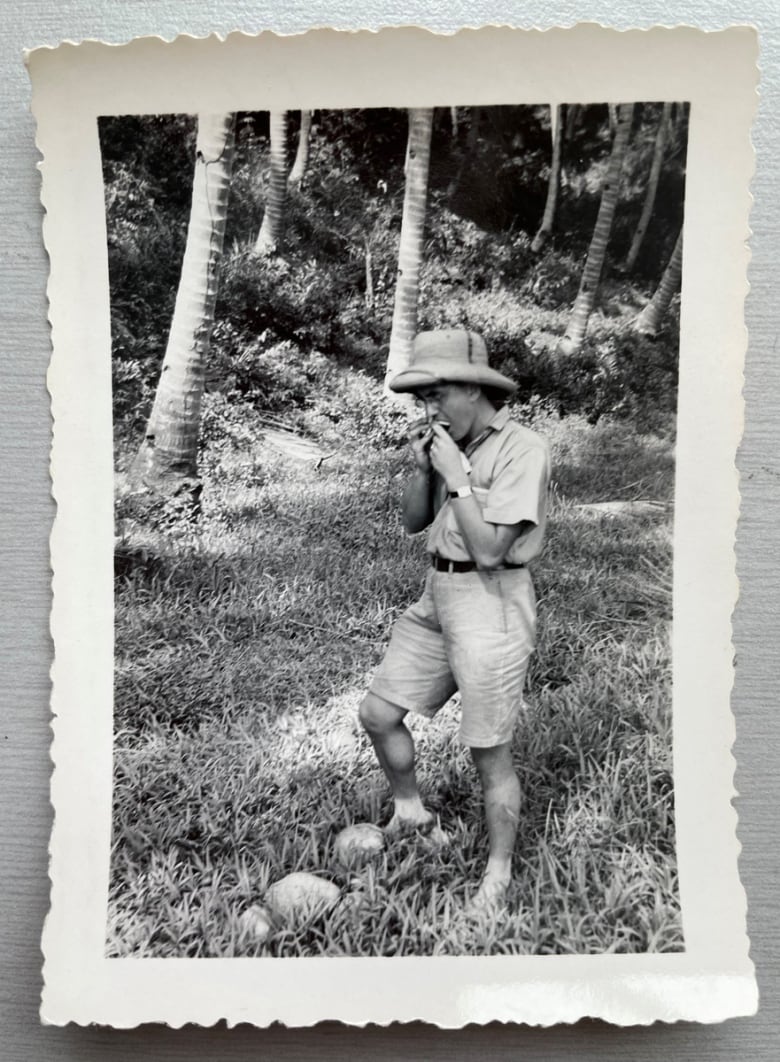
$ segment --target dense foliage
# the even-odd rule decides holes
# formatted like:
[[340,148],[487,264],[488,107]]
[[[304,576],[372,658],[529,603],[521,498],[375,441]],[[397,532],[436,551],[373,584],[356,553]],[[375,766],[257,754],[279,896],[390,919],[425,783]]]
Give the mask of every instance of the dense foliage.
[[[678,319],[675,305],[662,335],[653,343],[634,336],[629,323],[656,285],[673,246],[682,218],[687,116],[678,106],[651,224],[634,277],[608,272],[588,342],[578,354],[562,361],[554,351],[576,292],[595,217],[610,144],[606,106],[569,108],[555,240],[541,257],[529,248],[544,206],[550,162],[550,108],[544,107],[458,108],[456,125],[449,109],[437,109],[433,138],[425,265],[421,284],[420,327],[465,323],[485,334],[495,364],[520,380],[523,400],[543,400],[560,412],[578,411],[594,420],[606,414],[626,416],[652,427],[668,425],[675,406]],[[320,355],[380,379],[385,367],[397,260],[407,122],[400,110],[316,111],[308,172],[302,190],[290,192],[282,254],[261,260],[251,253],[262,217],[267,175],[268,115],[240,114],[222,278],[208,382],[211,389],[236,390],[276,413],[294,414],[307,400],[288,386],[297,371],[316,373]],[[195,120],[180,116],[103,118],[100,125],[105,177],[117,419],[138,429],[148,414],[170,322],[187,226]],[[638,106],[609,256],[615,265],[624,257],[640,212],[661,104]],[[295,148],[295,122],[291,120],[290,156]]]

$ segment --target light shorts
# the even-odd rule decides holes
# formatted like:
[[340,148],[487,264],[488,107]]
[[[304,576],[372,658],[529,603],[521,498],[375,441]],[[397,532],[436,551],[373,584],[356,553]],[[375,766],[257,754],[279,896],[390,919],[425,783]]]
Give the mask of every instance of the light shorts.
[[459,738],[469,747],[488,748],[510,741],[523,701],[523,689],[527,668],[535,643],[536,609],[534,588],[527,568],[459,573],[429,571],[422,597],[397,619],[386,654],[374,677],[370,691],[395,705],[431,718],[456,691],[460,690],[462,711]]

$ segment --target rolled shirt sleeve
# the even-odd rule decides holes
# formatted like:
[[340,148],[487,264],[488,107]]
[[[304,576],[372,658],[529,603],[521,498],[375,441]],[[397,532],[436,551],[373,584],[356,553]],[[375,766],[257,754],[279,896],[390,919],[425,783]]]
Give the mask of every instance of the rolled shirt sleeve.
[[513,440],[514,445],[508,446],[497,463],[492,481],[488,489],[482,516],[487,522],[495,524],[514,525],[525,521],[541,526],[545,520],[550,473],[550,459],[548,447],[540,441],[538,445],[519,445]]

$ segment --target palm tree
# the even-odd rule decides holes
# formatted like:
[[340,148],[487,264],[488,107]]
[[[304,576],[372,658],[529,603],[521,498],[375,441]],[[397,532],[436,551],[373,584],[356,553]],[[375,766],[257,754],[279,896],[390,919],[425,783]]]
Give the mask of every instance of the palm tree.
[[559,342],[557,348],[559,353],[566,355],[576,352],[581,346],[585,336],[589,318],[594,306],[600,282],[619,193],[621,171],[632,124],[634,104],[624,104],[619,107],[616,132],[613,142],[609,164],[602,191],[600,206],[579,288],[565,334]]
[[195,167],[191,209],[181,273],[172,321],[156,394],[143,441],[133,466],[133,478],[160,493],[181,495],[196,507],[200,489],[197,470],[197,449],[205,371],[216,302],[234,148],[235,120],[232,114],[200,114],[198,118]]
[[451,197],[457,194],[467,167],[473,166],[478,149],[480,133],[484,115],[483,108],[474,106],[469,108],[469,121],[465,149],[461,155],[459,164],[449,183],[447,194]]
[[657,289],[652,298],[635,320],[633,326],[634,330],[643,335],[654,337],[659,330],[664,316],[674,294],[678,289],[680,284],[682,268],[682,229],[677,238],[674,249]]
[[387,368],[386,380],[407,366],[410,360],[417,322],[419,279],[422,261],[433,114],[433,108],[411,108],[409,112],[409,129],[405,173],[405,188],[400,239],[398,271]]
[[553,230],[558,197],[560,179],[563,136],[563,105],[558,104],[551,112],[552,138],[552,157],[547,196],[542,222],[532,242],[531,248],[534,253],[540,252]]
[[300,188],[305,178],[309,153],[309,143],[312,120],[312,110],[300,110],[300,125],[298,142],[295,159],[288,180],[288,185],[296,188]]
[[566,124],[564,137],[568,144],[572,139],[581,115],[580,113],[582,108],[580,104],[568,104],[566,107]]
[[631,272],[635,266],[643,240],[650,222],[655,201],[663,160],[665,144],[669,127],[672,103],[665,103],[655,139],[653,157],[642,212],[623,268],[627,272]]
[[618,107],[614,104],[608,104],[608,118],[609,122],[610,136],[614,138],[616,134],[618,125]]
[[287,111],[270,111],[270,179],[264,216],[254,249],[256,254],[266,256],[273,254],[277,251],[283,228],[287,178]]

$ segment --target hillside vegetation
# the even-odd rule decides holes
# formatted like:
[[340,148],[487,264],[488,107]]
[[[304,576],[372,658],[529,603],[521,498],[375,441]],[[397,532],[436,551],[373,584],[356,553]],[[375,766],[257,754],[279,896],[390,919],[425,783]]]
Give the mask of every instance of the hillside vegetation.
[[[554,355],[576,293],[596,213],[610,142],[604,107],[585,108],[566,151],[555,239],[542,255],[533,255],[529,247],[543,207],[549,166],[549,107],[483,108],[479,135],[471,141],[466,128],[454,139],[443,108],[434,130],[424,266],[420,292],[419,328],[466,325],[485,335],[493,364],[520,381],[520,401],[542,401],[558,413],[581,412],[591,421],[610,414],[656,430],[669,430],[676,404],[678,308],[674,303],[661,335],[654,341],[633,334],[630,325],[655,288],[671,253],[682,218],[686,121],[680,120],[679,144],[664,166],[651,225],[634,275],[625,278],[615,267],[624,258],[640,213],[659,108],[649,104],[640,114],[623,171],[622,191],[599,302],[584,349],[567,359]],[[282,254],[262,259],[251,253],[262,217],[267,173],[267,115],[240,115],[223,265],[206,387],[241,393],[260,408],[296,413],[312,399],[307,374],[295,373],[304,355],[315,354],[379,380],[384,375],[396,273],[402,199],[406,120],[403,111],[319,112],[312,134],[312,153],[303,189],[289,189]],[[148,414],[171,319],[189,212],[194,118],[103,119],[101,131],[108,218],[116,413],[118,424],[130,418],[137,430]]]

